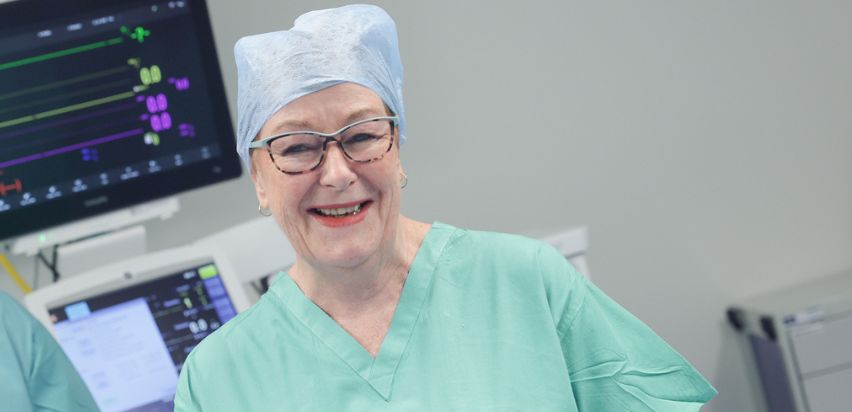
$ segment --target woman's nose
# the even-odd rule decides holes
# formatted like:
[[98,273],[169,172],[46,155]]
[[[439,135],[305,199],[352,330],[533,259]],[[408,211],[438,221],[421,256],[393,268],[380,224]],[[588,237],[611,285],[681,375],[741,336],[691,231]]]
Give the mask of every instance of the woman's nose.
[[325,158],[321,167],[320,184],[341,191],[352,185],[357,179],[357,174],[350,168],[352,164],[343,152],[338,144],[330,142],[326,152]]

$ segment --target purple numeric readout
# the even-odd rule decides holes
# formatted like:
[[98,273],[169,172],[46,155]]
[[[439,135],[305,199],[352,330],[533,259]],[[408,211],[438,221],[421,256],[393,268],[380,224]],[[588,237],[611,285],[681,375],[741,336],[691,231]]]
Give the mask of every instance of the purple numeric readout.
[[81,152],[83,161],[87,161],[91,162],[98,161],[99,157],[97,149],[93,148],[83,148],[85,149],[81,149]]
[[156,97],[157,108],[161,111],[165,111],[168,107],[168,103],[167,98],[164,94],[160,93]]
[[155,114],[151,115],[150,120],[150,124],[153,131],[158,132],[172,128],[172,120],[168,112],[161,112],[163,113]]
[[147,108],[150,113],[157,113],[166,110],[168,107],[168,101],[166,96],[162,93],[155,96],[149,96],[145,99]]
[[180,137],[195,137],[195,130],[194,125],[187,123],[182,123],[178,125],[179,133]]
[[183,91],[189,89],[190,85],[189,79],[187,77],[177,78],[170,77],[168,80],[169,83],[174,85],[177,91]]
[[154,96],[148,96],[146,100],[146,104],[149,112],[152,113],[156,113],[158,110],[156,100]]

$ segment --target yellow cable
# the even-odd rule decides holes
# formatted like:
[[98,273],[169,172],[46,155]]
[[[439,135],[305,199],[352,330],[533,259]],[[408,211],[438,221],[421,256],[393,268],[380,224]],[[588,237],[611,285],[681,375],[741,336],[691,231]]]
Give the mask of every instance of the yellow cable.
[[9,275],[15,282],[18,286],[26,294],[30,293],[32,290],[30,286],[23,280],[14,267],[4,254],[0,254],[0,263],[5,269]]

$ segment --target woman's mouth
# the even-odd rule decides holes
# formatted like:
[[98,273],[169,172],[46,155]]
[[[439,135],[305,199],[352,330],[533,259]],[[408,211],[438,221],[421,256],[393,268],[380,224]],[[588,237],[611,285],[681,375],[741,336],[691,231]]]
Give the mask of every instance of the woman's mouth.
[[360,222],[365,217],[365,213],[372,203],[370,200],[363,202],[350,205],[327,206],[307,209],[308,211],[317,221],[326,226],[335,227],[346,226]]
[[348,215],[354,215],[358,213],[364,203],[362,203],[351,207],[345,208],[315,208],[311,210],[314,212],[326,216],[336,217],[340,217]]

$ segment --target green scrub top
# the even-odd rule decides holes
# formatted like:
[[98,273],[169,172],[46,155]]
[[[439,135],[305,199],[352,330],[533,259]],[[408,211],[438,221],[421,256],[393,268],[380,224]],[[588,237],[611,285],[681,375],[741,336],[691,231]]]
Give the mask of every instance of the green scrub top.
[[0,291],[0,410],[21,412],[34,411],[98,411],[96,404],[84,383],[65,354],[47,330],[12,298]]
[[304,295],[291,278],[282,275],[256,305],[214,332],[195,348],[182,368],[175,403],[176,411],[424,411],[696,411],[717,393],[711,385],[686,361],[650,329],[579,274],[557,251],[544,243],[517,236],[459,229],[436,222],[423,242],[410,269],[389,330],[375,359],[332,319]]

